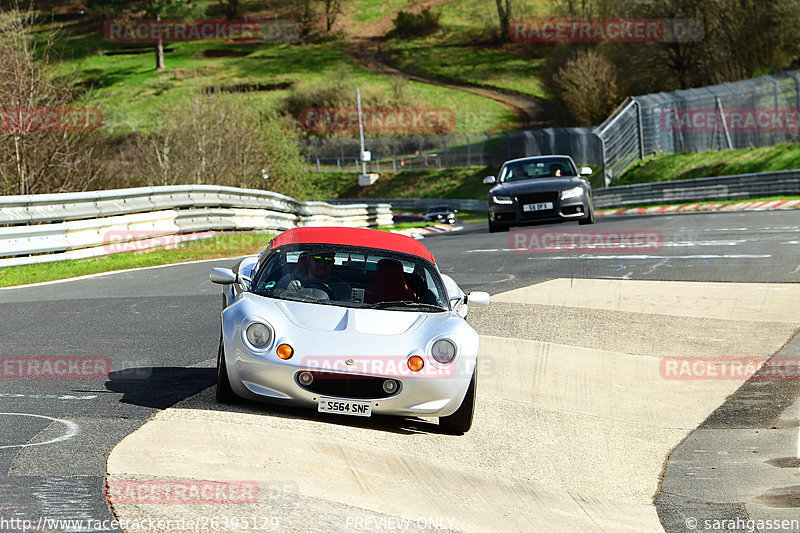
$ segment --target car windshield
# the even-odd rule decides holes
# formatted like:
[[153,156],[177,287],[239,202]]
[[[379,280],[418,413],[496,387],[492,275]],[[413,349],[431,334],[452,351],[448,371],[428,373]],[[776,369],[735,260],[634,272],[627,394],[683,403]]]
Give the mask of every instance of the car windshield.
[[506,182],[533,179],[560,177],[569,177],[576,176],[577,172],[574,166],[570,160],[562,157],[556,158],[543,158],[519,161],[507,163],[502,169],[499,178],[499,182]]
[[260,295],[281,299],[351,307],[390,309],[409,311],[441,312],[449,309],[448,299],[440,276],[434,265],[419,257],[382,250],[354,247],[308,244],[286,246],[269,251],[253,282],[253,292]]
[[428,209],[428,213],[432,213],[445,212],[449,211],[449,208],[445,206],[441,206],[443,207],[432,207]]

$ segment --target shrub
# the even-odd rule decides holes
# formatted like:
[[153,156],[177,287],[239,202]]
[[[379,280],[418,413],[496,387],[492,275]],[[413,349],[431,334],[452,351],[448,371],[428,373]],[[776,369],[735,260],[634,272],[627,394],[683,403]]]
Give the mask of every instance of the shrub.
[[573,118],[579,125],[586,126],[600,123],[613,111],[621,99],[621,94],[614,65],[595,50],[581,50],[560,69],[553,78],[558,91],[558,95]]
[[428,35],[437,32],[440,28],[440,14],[432,11],[428,8],[422,10],[419,14],[403,11],[398,12],[394,21],[395,28],[394,31],[396,35],[403,37],[416,37]]

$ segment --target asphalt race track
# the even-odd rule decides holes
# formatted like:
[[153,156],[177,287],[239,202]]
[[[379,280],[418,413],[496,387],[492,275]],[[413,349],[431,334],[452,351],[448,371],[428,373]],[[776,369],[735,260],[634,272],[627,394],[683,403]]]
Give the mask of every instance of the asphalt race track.
[[[800,211],[767,211],[602,218],[592,227],[569,224],[522,228],[519,232],[488,234],[485,224],[467,224],[462,231],[425,238],[440,267],[466,290],[485,290],[494,296],[489,308],[471,308],[469,320],[482,336],[477,418],[471,432],[461,437],[443,435],[433,420],[381,417],[365,420],[266,405],[219,406],[213,401],[220,289],[208,281],[209,267],[233,262],[215,261],[140,270],[0,291],[2,373],[0,389],[0,531],[77,531],[78,526],[39,522],[42,518],[80,520],[164,520],[161,530],[182,531],[664,531],[702,530],[709,520],[788,520],[798,517],[800,388],[787,376],[749,380],[741,374],[709,379],[696,373],[720,370],[708,360],[735,357],[757,367],[776,354],[797,368],[800,316]],[[187,483],[204,480],[231,481],[248,490],[257,487],[257,498],[219,496],[213,501],[191,502],[116,498],[111,515],[103,488],[133,483]],[[96,366],[65,380],[46,373],[33,380],[17,362],[34,356],[43,366],[49,358],[92,362]],[[547,248],[559,232],[588,233],[596,238],[581,250]],[[651,246],[619,246],[621,234],[642,236]],[[703,362],[687,375],[669,373],[687,360]],[[106,531],[102,524],[85,522],[82,531]],[[96,370],[107,362],[112,372],[106,376]]]

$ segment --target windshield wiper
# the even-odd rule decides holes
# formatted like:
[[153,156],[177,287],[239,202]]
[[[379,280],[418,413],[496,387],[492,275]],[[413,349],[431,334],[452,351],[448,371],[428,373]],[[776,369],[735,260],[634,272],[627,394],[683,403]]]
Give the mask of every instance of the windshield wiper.
[[444,308],[437,305],[406,300],[404,301],[383,301],[368,305],[369,308],[380,309],[391,307],[407,307],[417,309],[425,309],[435,311],[447,311]]

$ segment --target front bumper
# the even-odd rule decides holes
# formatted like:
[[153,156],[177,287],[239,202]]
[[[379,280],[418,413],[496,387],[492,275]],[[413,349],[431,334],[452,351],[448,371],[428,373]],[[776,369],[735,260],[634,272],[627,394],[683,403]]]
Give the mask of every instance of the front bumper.
[[[440,376],[418,377],[405,376],[398,372],[388,372],[382,375],[376,374],[368,375],[397,381],[400,385],[397,392],[384,398],[360,397],[347,393],[336,394],[330,387],[323,393],[314,392],[298,384],[297,376],[304,371],[321,371],[335,378],[344,376],[356,380],[367,375],[351,373],[331,373],[329,365],[315,366],[294,363],[290,361],[273,361],[270,357],[248,353],[243,347],[234,351],[234,357],[226,356],[227,369],[232,389],[239,396],[250,400],[292,404],[303,407],[316,408],[321,397],[349,400],[369,401],[375,414],[437,417],[451,415],[461,405],[474,370],[474,363],[463,357],[453,362],[454,369],[442,371]],[[432,359],[426,358],[425,365],[432,365]]]
[[490,201],[488,208],[489,219],[492,223],[511,226],[549,222],[560,222],[585,218],[590,209],[588,197],[582,196],[562,200],[557,196],[551,200],[553,204],[553,209],[536,211],[523,211],[524,203],[515,197],[512,204],[498,204]]

